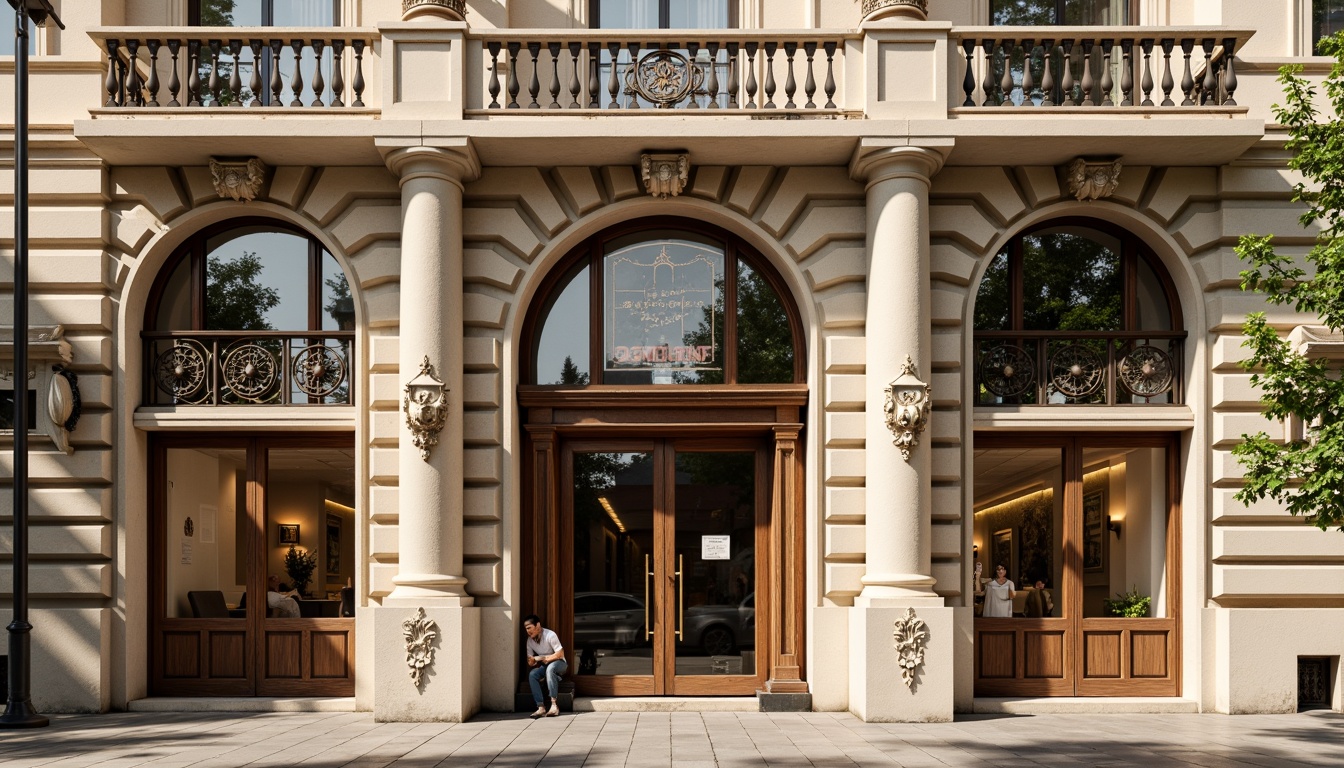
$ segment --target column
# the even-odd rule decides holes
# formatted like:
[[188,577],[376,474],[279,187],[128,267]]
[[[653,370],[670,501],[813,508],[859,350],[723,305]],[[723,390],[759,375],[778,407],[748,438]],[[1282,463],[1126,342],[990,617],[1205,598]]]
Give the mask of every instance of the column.
[[[890,388],[912,393],[918,401],[927,397],[924,383],[930,379],[931,328],[928,203],[931,177],[940,170],[945,155],[936,148],[863,139],[851,165],[852,176],[866,182],[868,258],[866,337],[866,462],[865,573],[850,621],[850,701],[852,711],[868,721],[940,721],[952,718],[952,665],[954,628],[952,612],[934,592],[931,562],[931,447],[924,427],[891,429],[885,407]],[[928,638],[911,684],[900,673],[901,652],[895,648],[897,628],[917,623]]]
[[[399,448],[398,567],[393,590],[375,613],[375,719],[403,721],[465,720],[479,708],[479,609],[473,607],[463,572],[463,320],[462,213],[463,183],[479,175],[479,162],[467,139],[446,139],[401,146],[380,142],[388,167],[401,178],[402,218],[399,347],[399,370],[404,398]],[[410,674],[404,622],[415,619],[420,609],[437,634],[433,658],[416,684]],[[426,392],[425,401],[442,405],[428,417],[416,409],[416,392]],[[421,416],[413,429],[409,416]]]

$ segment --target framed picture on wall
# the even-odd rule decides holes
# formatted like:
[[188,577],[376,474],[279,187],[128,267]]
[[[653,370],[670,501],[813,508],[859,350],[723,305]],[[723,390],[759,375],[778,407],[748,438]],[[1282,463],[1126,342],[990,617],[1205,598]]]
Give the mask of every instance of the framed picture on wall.
[[278,524],[278,542],[281,546],[290,545],[297,545],[300,541],[300,526],[297,524]]
[[326,518],[326,569],[329,580],[331,575],[340,573],[341,533],[341,520],[339,516],[328,514]]
[[[988,578],[995,578],[995,569],[1001,564],[1007,569],[1012,568],[1014,563],[1013,551],[1014,537],[1014,530],[1010,528],[993,532],[991,543],[991,561],[988,567]],[[1016,574],[1008,573],[1008,579],[1017,578]]]
[[1085,572],[1102,572],[1105,568],[1106,529],[1105,524],[1105,490],[1099,490],[1083,495],[1083,533],[1082,542],[1083,568]]

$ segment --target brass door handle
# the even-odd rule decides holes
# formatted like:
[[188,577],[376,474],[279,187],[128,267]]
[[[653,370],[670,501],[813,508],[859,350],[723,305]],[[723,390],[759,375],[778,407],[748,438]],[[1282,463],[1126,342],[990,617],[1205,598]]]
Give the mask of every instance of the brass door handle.
[[676,574],[677,580],[678,602],[678,624],[674,633],[679,641],[683,639],[684,621],[684,584],[683,555],[679,554]]
[[653,634],[649,625],[649,579],[654,575],[650,567],[650,554],[645,554],[645,568],[646,572],[644,582],[644,609],[645,641],[649,640]]

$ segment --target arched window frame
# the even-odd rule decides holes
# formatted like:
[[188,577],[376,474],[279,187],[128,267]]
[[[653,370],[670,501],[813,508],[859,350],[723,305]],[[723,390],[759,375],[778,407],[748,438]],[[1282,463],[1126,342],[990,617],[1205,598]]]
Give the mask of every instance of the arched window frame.
[[[588,368],[591,377],[588,386],[612,386],[741,387],[736,383],[737,363],[737,308],[736,261],[743,261],[760,275],[776,293],[788,319],[793,348],[793,383],[804,383],[806,354],[801,317],[786,284],[766,258],[728,230],[672,215],[637,219],[607,228],[583,241],[550,270],[541,289],[537,293],[523,326],[520,367],[523,382],[534,386],[537,380],[536,352],[544,322],[553,302],[569,283],[570,276],[584,265],[589,268],[589,321]],[[669,231],[679,231],[716,241],[724,249],[724,384],[626,385],[607,385],[602,382],[603,276],[602,261],[607,243],[645,231]]]

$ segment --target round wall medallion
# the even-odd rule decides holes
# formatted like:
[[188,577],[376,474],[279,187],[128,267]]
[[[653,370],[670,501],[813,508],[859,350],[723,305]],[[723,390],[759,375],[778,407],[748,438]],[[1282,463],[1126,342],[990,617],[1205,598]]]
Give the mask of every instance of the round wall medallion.
[[689,59],[676,51],[656,50],[641,57],[637,65],[628,70],[626,76],[627,91],[652,102],[660,108],[669,108],[686,98],[700,88],[703,80],[703,72]]
[[1120,361],[1118,379],[1122,387],[1132,395],[1148,398],[1163,394],[1170,390],[1174,381],[1172,358],[1166,351],[1150,345],[1139,345],[1128,351]]
[[1082,398],[1093,394],[1099,389],[1104,379],[1104,367],[1100,358],[1096,353],[1086,347],[1076,344],[1072,344],[1059,349],[1051,355],[1050,363],[1051,381],[1055,389],[1068,398]]
[[275,357],[271,351],[257,344],[243,344],[233,348],[226,354],[223,365],[224,383],[231,392],[242,399],[255,402],[259,402],[265,399],[277,381],[277,367]]
[[173,346],[158,355],[154,365],[155,384],[163,393],[179,401],[192,402],[198,400],[203,393],[208,375],[208,365],[209,353],[203,345],[191,339],[182,339],[173,341]]
[[987,391],[1000,398],[1013,398],[1022,395],[1034,385],[1036,378],[1035,365],[1030,355],[1020,347],[1008,344],[993,347],[982,356],[979,366],[981,382]]
[[295,384],[300,391],[311,397],[320,398],[330,395],[344,382],[346,374],[345,361],[338,351],[324,345],[313,345],[303,349],[294,357],[292,374]]

